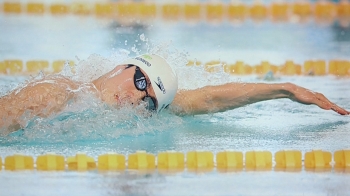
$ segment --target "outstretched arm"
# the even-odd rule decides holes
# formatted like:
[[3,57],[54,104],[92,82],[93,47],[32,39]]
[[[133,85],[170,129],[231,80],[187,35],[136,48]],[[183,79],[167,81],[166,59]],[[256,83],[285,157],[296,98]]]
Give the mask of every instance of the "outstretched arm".
[[170,108],[175,114],[182,115],[191,115],[221,112],[233,109],[250,104],[262,101],[283,98],[288,98],[294,101],[304,104],[313,104],[318,106],[323,109],[332,110],[342,115],[348,115],[350,112],[329,101],[325,96],[320,93],[313,92],[305,88],[289,83],[274,84],[256,83],[230,83],[216,86],[208,86],[193,90],[182,90],[178,92]]

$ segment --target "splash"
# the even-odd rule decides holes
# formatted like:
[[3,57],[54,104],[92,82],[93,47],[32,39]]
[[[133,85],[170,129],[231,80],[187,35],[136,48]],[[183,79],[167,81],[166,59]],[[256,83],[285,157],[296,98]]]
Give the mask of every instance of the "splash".
[[88,141],[92,142],[113,140],[123,135],[136,136],[144,134],[152,134],[166,130],[171,130],[178,126],[182,123],[182,119],[167,113],[160,115],[153,115],[146,110],[143,104],[136,106],[125,105],[117,108],[106,104],[96,97],[87,92],[89,87],[81,86],[77,92],[74,101],[70,101],[62,111],[45,118],[37,116],[28,120],[26,115],[21,116],[23,121],[27,121],[25,127],[18,131],[4,137],[0,137],[0,144],[9,145],[16,143],[38,144],[45,143],[69,143],[81,141]]
[[80,141],[87,141],[94,142],[103,140],[104,141],[111,141],[123,135],[136,136],[146,134],[152,134],[163,131],[173,129],[183,122],[181,119],[170,114],[156,115],[145,117],[134,111],[138,109],[128,107],[124,107],[117,109],[106,105],[95,100],[92,105],[88,105],[87,100],[89,99],[85,99],[66,110],[48,118],[43,118],[37,117],[31,120],[27,127],[6,137],[8,144],[21,142],[22,143],[68,143]]
[[[175,129],[185,122],[183,118],[164,112],[160,115],[151,115],[146,113],[143,104],[136,107],[125,106],[116,108],[105,104],[95,96],[89,93],[89,85],[82,85],[76,93],[77,97],[74,101],[70,101],[63,110],[46,118],[38,117],[29,119],[25,119],[26,126],[22,129],[0,139],[0,143],[7,144],[20,142],[33,143],[48,143],[84,141],[108,140],[112,140],[124,135],[128,135],[135,136],[145,134],[151,134],[166,130]],[[234,80],[222,71],[215,73],[210,73],[206,72],[203,66],[187,66],[188,53],[177,50],[173,47],[171,42],[156,43],[151,41],[142,33],[139,42],[144,44],[139,51],[131,48],[131,51],[125,49],[115,50],[107,58],[98,54],[93,54],[85,60],[81,60],[72,68],[68,63],[59,75],[66,77],[83,84],[87,84],[113,69],[117,65],[129,58],[146,53],[151,53],[161,55],[168,61],[179,77],[179,89],[189,89],[198,88],[207,85],[219,84]],[[20,85],[20,88],[34,81],[49,77],[39,73],[37,77],[31,79]],[[24,115],[23,118],[29,118]]]
[[[118,108],[106,104],[89,92],[89,83],[112,69],[126,59],[134,56],[138,54],[123,49],[113,52],[108,58],[97,54],[93,54],[85,60],[82,60],[72,67],[67,64],[61,72],[56,76],[63,76],[77,82],[82,84],[75,93],[76,97],[67,104],[63,110],[47,117],[32,117],[26,114],[21,117],[23,128],[6,136],[0,138],[0,144],[27,143],[62,143],[81,141],[113,140],[123,135],[128,135],[135,136],[145,134],[151,134],[167,130],[171,130],[179,126],[182,122],[181,118],[165,112],[160,115],[153,115],[145,111],[145,106],[141,104],[135,107],[127,105]],[[37,76],[29,79],[16,87],[17,90],[21,89],[27,85],[37,81],[49,79],[51,77],[57,77],[53,75],[47,76],[42,73]],[[175,66],[179,66],[183,60],[179,60],[180,53],[176,53],[170,54],[170,50],[165,50],[169,53],[163,53]],[[150,46],[147,38],[141,36],[141,41],[145,42],[149,47],[147,52],[164,49],[164,46]]]

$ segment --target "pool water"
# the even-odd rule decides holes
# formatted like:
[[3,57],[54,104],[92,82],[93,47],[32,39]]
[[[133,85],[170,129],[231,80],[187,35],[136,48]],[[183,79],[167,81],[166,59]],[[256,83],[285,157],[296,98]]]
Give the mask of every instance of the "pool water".
[[[0,14],[0,59],[20,59],[24,61],[36,59],[53,60],[74,60],[81,69],[77,76],[71,76],[81,80],[96,77],[95,73],[104,73],[128,54],[132,56],[152,50],[158,50],[174,59],[175,67],[180,79],[180,88],[189,89],[229,82],[291,82],[322,93],[331,100],[345,108],[350,109],[350,78],[329,75],[320,77],[304,76],[284,76],[274,81],[263,81],[256,75],[242,76],[225,74],[222,70],[217,73],[207,73],[203,67],[185,67],[184,59],[198,60],[203,63],[213,60],[219,60],[231,63],[240,60],[253,66],[265,60],[275,64],[281,64],[288,60],[301,64],[305,61],[319,59],[326,60],[339,59],[350,60],[350,28],[340,28],[337,24],[326,26],[318,25],[312,22],[305,24],[283,23],[275,24],[269,21],[257,24],[251,21],[238,25],[233,25],[226,22],[216,25],[204,23],[190,24],[183,22],[167,22],[159,20],[151,24],[123,25],[111,20],[72,16],[55,17],[47,15],[42,16],[10,15]],[[154,154],[168,150],[173,150],[185,153],[194,150],[206,150],[215,153],[229,149],[245,152],[252,150],[266,150],[274,153],[280,150],[299,150],[304,153],[316,149],[320,149],[332,152],[344,149],[350,149],[350,116],[341,116],[331,111],[324,111],[315,106],[306,106],[284,99],[261,102],[230,111],[215,114],[181,117],[166,113],[148,118],[141,118],[128,108],[117,110],[105,106],[92,98],[83,96],[78,104],[46,119],[36,118],[31,120],[25,128],[9,135],[0,137],[0,155],[3,159],[7,156],[17,153],[29,155],[34,157],[49,152],[53,152],[66,156],[73,156],[78,152],[84,152],[95,158],[107,152],[116,152],[127,155],[141,149]],[[0,174],[0,195],[193,195],[350,195],[349,173],[332,171],[324,172],[312,172],[244,171],[223,173],[215,170],[208,172],[194,172],[186,171],[173,174],[166,174],[156,171],[149,173],[131,171],[102,173],[97,171],[81,172],[50,172],[28,171],[11,172],[2,170]],[[34,76],[12,76],[0,75],[0,96]]]

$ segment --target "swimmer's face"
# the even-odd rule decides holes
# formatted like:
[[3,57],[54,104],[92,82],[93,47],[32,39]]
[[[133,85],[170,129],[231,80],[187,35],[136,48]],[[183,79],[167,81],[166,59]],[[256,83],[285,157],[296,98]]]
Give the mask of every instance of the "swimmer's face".
[[[145,99],[145,96],[151,97],[156,103],[155,95],[154,91],[152,87],[149,79],[146,73],[142,70],[135,66],[123,65],[118,66],[110,72],[100,78],[102,81],[99,88],[100,88],[103,100],[108,103],[114,105],[121,106],[126,104],[133,105],[141,103],[142,100]],[[140,75],[147,80],[145,80],[141,83],[135,84],[134,77],[136,73],[136,77]],[[143,87],[148,87],[144,90],[141,90]],[[153,103],[153,101],[150,102]]]

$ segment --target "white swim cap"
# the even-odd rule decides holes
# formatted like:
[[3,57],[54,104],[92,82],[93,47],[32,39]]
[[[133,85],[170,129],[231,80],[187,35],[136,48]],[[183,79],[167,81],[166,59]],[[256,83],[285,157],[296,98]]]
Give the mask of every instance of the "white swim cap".
[[146,54],[124,61],[123,64],[131,64],[139,67],[146,73],[150,80],[157,99],[157,107],[156,111],[159,112],[170,104],[173,100],[177,92],[178,88],[178,81],[177,76],[174,71],[166,60],[162,57],[158,55],[152,54]]

